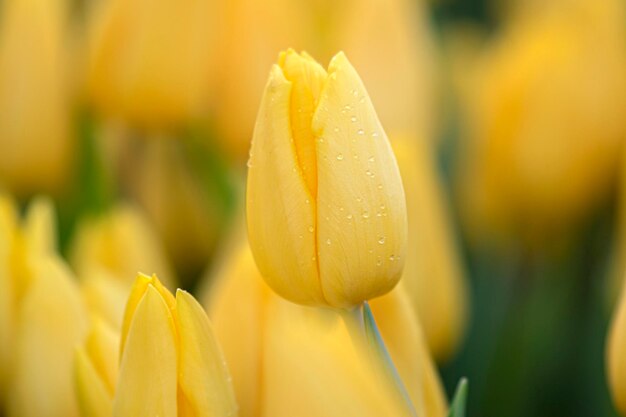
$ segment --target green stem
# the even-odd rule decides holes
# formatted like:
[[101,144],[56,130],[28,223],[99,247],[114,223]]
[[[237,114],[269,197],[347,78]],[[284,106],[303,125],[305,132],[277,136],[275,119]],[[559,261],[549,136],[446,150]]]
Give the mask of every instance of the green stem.
[[377,327],[371,310],[368,303],[365,303],[351,310],[344,311],[343,317],[346,322],[347,327],[352,339],[358,344],[364,341],[367,343],[370,353],[374,360],[381,364],[386,378],[392,385],[397,395],[406,407],[407,414],[412,417],[417,417],[417,414],[407,391],[388,352]]

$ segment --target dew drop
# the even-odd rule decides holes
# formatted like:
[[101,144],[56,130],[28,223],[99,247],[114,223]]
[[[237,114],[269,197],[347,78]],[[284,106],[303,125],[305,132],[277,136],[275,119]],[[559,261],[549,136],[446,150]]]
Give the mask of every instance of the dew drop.
[[370,156],[368,159],[369,162],[371,163],[375,162],[375,158],[374,156]]
[[351,116],[350,120],[354,123],[357,122],[357,117],[355,116]]
[[369,248],[371,249],[368,249],[368,253],[372,254],[374,252],[373,249]]
[[396,259],[394,255],[390,255],[389,258],[390,261],[394,261]]
[[308,199],[306,199],[305,202],[307,205],[310,204],[310,200]]
[[331,239],[330,238],[326,240],[326,244],[329,245],[331,244]]
[[374,132],[370,135],[374,138],[375,138],[379,136],[378,132]]
[[380,237],[378,241],[378,243],[382,245],[383,244],[385,243],[385,237]]
[[363,103],[365,102],[365,98],[364,96],[359,99],[359,103]]
[[365,219],[369,218],[370,216],[369,212],[367,211],[363,211],[362,216]]
[[351,214],[349,214],[345,217],[349,220],[351,220],[353,217],[353,215]]
[[381,210],[385,210],[386,208],[387,207],[383,204],[381,204],[380,207]]
[[382,190],[383,188],[383,187],[382,183],[381,183],[377,185],[377,189]]
[[360,203],[361,201],[362,203],[362,198],[361,197],[357,197],[356,200],[356,201]]
[[336,158],[337,160],[342,161],[344,158],[343,153],[342,155],[341,153],[337,155]]
[[357,89],[353,89],[351,92],[353,96],[356,96],[354,97],[358,96],[358,91]]
[[382,264],[382,260],[380,259],[378,259],[376,263],[377,266],[381,266]]
[[336,133],[338,133],[340,130],[340,128],[338,127],[336,127],[332,130]]
[[358,135],[364,135],[364,130],[362,129],[358,129],[357,132]]
[[356,160],[360,159],[358,158],[360,157],[356,154],[353,154],[353,158]]
[[308,230],[311,234],[312,232],[313,234],[314,228],[313,226],[309,226],[308,229]]

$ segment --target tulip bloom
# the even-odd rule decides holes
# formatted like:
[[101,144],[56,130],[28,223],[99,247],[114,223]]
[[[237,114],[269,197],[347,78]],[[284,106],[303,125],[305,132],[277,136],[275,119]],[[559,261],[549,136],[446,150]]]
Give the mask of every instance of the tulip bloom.
[[[116,383],[111,361],[111,345],[102,336],[103,344],[87,343],[86,348],[78,351],[76,358],[76,378],[84,416],[104,416],[103,410],[111,410],[114,417],[129,417],[154,416],[171,417],[191,415],[202,417],[229,416],[235,415],[237,409],[228,371],[206,315],[202,308],[188,292],[178,290],[175,298],[156,278],[139,275],[127,303],[119,347],[121,357]],[[106,349],[107,354],[97,355]],[[107,357],[108,363],[101,364]]]
[[622,416],[626,416],[626,286],[623,286],[621,296],[616,308],[610,329],[607,344],[607,348],[606,361],[609,386],[616,406]]
[[70,248],[70,257],[71,263],[81,278],[87,278],[95,274],[99,274],[101,270],[108,272],[110,276],[130,285],[139,270],[151,270],[165,277],[164,281],[169,285],[174,282],[174,274],[173,269],[169,264],[164,250],[156,233],[140,210],[128,205],[120,205],[99,217],[85,219],[79,224]]
[[407,226],[405,199],[399,172],[392,150],[361,80],[343,53],[336,54],[326,71],[307,54],[300,55],[291,50],[280,55],[278,65],[273,65],[262,101],[252,142],[247,187],[247,217],[251,247],[260,270],[270,286],[280,295],[296,303],[347,308],[389,292],[399,280],[406,252]]
[[223,147],[240,160],[244,159],[250,149],[250,135],[258,110],[258,103],[252,98],[261,96],[266,80],[265,74],[248,69],[269,67],[275,60],[276,54],[288,44],[308,51],[325,62],[338,50],[344,50],[368,87],[368,91],[374,102],[384,104],[377,107],[379,117],[389,135],[397,131],[414,133],[431,140],[435,128],[437,75],[433,37],[429,26],[427,8],[423,1],[401,0],[344,0],[339,4],[327,1],[257,0],[228,0],[219,36],[219,62],[216,77],[211,80],[214,115],[213,123],[219,132]]
[[198,116],[204,110],[207,91],[207,79],[214,65],[212,61],[214,52],[211,43],[216,14],[213,6],[217,3],[210,0],[189,1],[167,0],[152,4],[136,0],[113,0],[92,3],[88,29],[86,89],[88,97],[96,107],[108,116],[119,117],[142,127],[155,128],[177,126]]
[[[369,348],[363,339],[351,338],[355,333],[335,310],[299,306],[282,300],[266,285],[255,263],[248,244],[244,242],[235,248],[221,270],[213,278],[203,297],[232,373],[234,386],[240,406],[240,417],[324,416],[328,417],[404,415],[405,409],[379,368],[378,357],[369,356]],[[446,415],[446,402],[436,370],[422,337],[419,325],[408,304],[404,287],[398,286],[395,290],[371,303],[390,353],[419,416],[442,417]]]
[[6,406],[6,415],[11,417],[46,416],[73,417],[78,415],[78,408],[74,397],[71,371],[74,346],[82,340],[86,330],[86,312],[75,277],[56,252],[56,237],[52,208],[47,200],[36,200],[30,204],[25,218],[20,223],[14,203],[4,196],[0,201],[0,262],[2,270],[0,278],[0,385]]
[[626,106],[626,40],[624,2],[620,0],[593,2],[582,0],[566,0],[551,2],[527,2],[526,12],[516,16],[507,29],[479,58],[468,82],[464,103],[467,125],[460,130],[467,133],[459,179],[464,219],[472,235],[501,241],[509,239],[517,246],[520,236],[530,244],[544,244],[548,236],[562,236],[606,198],[615,178],[621,148],[626,132],[623,113]]
[[0,184],[15,193],[26,195],[42,191],[60,191],[69,172],[73,151],[70,120],[71,105],[69,100],[67,35],[70,2],[65,0],[15,0],[2,3],[0,27]]

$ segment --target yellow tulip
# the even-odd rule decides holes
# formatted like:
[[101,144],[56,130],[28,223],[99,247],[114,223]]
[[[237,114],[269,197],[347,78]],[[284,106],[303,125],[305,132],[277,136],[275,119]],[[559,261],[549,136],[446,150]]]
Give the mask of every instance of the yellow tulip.
[[101,319],[94,319],[91,329],[83,345],[77,349],[75,357],[75,371],[76,393],[80,405],[81,415],[85,417],[111,417],[113,396],[118,378],[118,368],[119,334]]
[[70,114],[69,91],[67,83],[67,63],[66,38],[68,21],[69,3],[64,0],[16,0],[2,3],[0,14],[0,104],[0,184],[15,193],[26,195],[41,191],[58,192],[67,176],[73,149],[70,128]]
[[610,327],[607,344],[606,362],[609,386],[616,406],[622,416],[626,416],[626,285],[621,290],[621,296],[614,314],[613,320]]
[[442,186],[438,177],[432,149],[429,143],[402,135],[392,137],[392,143],[399,165],[407,198],[407,210],[409,231],[408,238],[408,252],[402,279],[399,284],[404,286],[422,326],[431,353],[437,360],[444,361],[454,354],[463,336],[468,314],[468,301],[467,286],[458,251],[455,245],[453,232]]
[[[249,245],[245,241],[235,248],[202,297],[211,317],[231,370],[242,417],[323,416],[363,416],[404,415],[405,411],[392,388],[381,382],[385,380],[376,360],[371,358],[363,340],[353,338],[355,331],[349,328],[335,310],[316,309],[292,304],[275,295],[265,283],[254,261]],[[380,329],[419,415],[431,417],[446,416],[446,402],[434,365],[422,338],[419,326],[405,296],[403,287],[398,286],[393,292],[372,302],[372,306],[379,321]]]
[[28,292],[35,273],[34,267],[43,256],[48,257],[54,254],[56,246],[56,232],[54,222],[53,208],[49,200],[42,198],[34,199],[29,206],[24,219],[19,218],[16,203],[7,195],[0,195],[0,403],[7,392],[2,388],[9,383],[10,370],[15,348],[14,342],[18,326],[19,309]]
[[143,215],[139,210],[127,205],[119,205],[100,217],[84,219],[78,227],[70,249],[70,257],[71,263],[81,278],[85,278],[98,273],[98,270],[106,270],[112,277],[116,277],[122,282],[130,284],[139,271],[148,270],[162,275],[167,285],[172,285],[174,281],[174,274],[156,233]]
[[81,292],[89,311],[99,317],[109,325],[116,329],[121,329],[124,311],[128,295],[130,290],[129,285],[118,277],[109,272],[104,269],[96,269],[86,276],[81,278]]
[[327,1],[257,0],[230,0],[224,11],[224,18],[219,33],[220,63],[216,77],[211,81],[215,124],[225,149],[242,161],[250,148],[250,138],[258,108],[256,98],[261,96],[266,79],[263,73],[249,69],[267,68],[274,62],[277,54],[288,45],[307,51],[326,62],[338,50],[344,50],[368,87],[368,91],[377,107],[380,119],[389,134],[397,131],[418,131],[419,135],[430,139],[435,129],[436,110],[435,101],[437,81],[433,41],[426,17],[426,9],[421,1],[401,0],[344,0],[340,2]]
[[171,127],[189,121],[205,110],[207,97],[207,79],[213,66],[214,48],[211,44],[217,16],[214,7],[215,2],[210,0],[188,1],[167,0],[152,4],[139,0],[109,0],[93,3],[88,27],[86,88],[88,97],[105,115],[124,119],[139,126],[152,128]]
[[516,15],[497,41],[492,44],[478,61],[464,100],[467,138],[460,175],[460,187],[466,222],[473,236],[482,234],[499,239],[520,236],[531,242],[542,242],[546,236],[563,236],[559,231],[568,230],[606,197],[615,176],[619,152],[626,131],[623,121],[623,110],[626,105],[626,34],[623,23],[626,18],[623,1],[590,2],[582,0],[563,0],[554,2],[532,2],[527,10]]
[[399,172],[392,150],[360,78],[343,53],[337,54],[332,60],[327,71],[306,54],[300,55],[291,50],[281,54],[278,65],[273,65],[262,101],[253,138],[249,166],[247,190],[247,209],[248,227],[252,250],[260,270],[270,286],[282,296],[297,303],[348,308],[390,291],[398,282],[404,262],[407,236],[405,199]]
[[74,393],[74,387],[72,377],[72,361],[75,345],[82,341],[87,328],[85,315],[86,311],[74,278],[68,268],[57,256],[42,256],[33,260],[33,274],[26,293],[22,299],[17,310],[16,332],[13,340],[15,352],[11,369],[11,383],[9,391],[7,414],[10,417],[60,416],[67,417],[78,416],[78,408]]
[[[215,339],[208,319],[202,308],[192,296],[184,291],[178,290],[175,298],[156,278],[139,275],[127,303],[120,344],[121,357],[118,378],[112,403],[112,416],[156,416],[169,417],[193,415],[198,416],[230,416],[235,414],[237,409],[229,375],[220,348]],[[105,404],[106,396],[91,392],[83,397],[90,397]],[[88,386],[79,389],[89,390]]]

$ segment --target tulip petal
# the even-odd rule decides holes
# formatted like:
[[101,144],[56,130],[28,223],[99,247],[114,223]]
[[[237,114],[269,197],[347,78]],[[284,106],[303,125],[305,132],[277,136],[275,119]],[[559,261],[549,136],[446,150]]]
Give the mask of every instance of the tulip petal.
[[373,362],[363,338],[353,337],[339,314],[333,310],[297,306],[271,294],[268,306],[263,383],[268,389],[264,390],[263,415],[275,417],[351,417],[407,416],[405,404],[398,401],[398,397],[392,386],[381,382],[385,377]]
[[279,61],[285,78],[292,83],[292,88],[290,100],[290,111],[291,129],[298,161],[310,194],[315,198],[317,194],[316,140],[311,129],[311,124],[323,85],[325,83],[327,74],[323,67],[308,55],[301,55],[290,49],[280,54]]
[[235,415],[237,408],[230,376],[221,350],[216,340],[205,312],[196,300],[187,292],[178,289],[176,295],[180,346],[179,351],[179,386],[187,400],[190,410],[189,416],[206,416],[223,417]]
[[19,310],[18,330],[15,342],[16,356],[14,362],[12,386],[9,398],[9,416],[30,417],[28,416],[71,417],[78,415],[78,407],[74,394],[74,386],[72,372],[75,346],[82,341],[86,331],[85,309],[71,273],[66,265],[59,259],[52,257],[38,257],[33,264],[33,278]]
[[17,211],[14,202],[8,197],[0,194],[0,403],[4,395],[5,389],[4,388],[6,381],[14,337],[15,308],[14,304],[15,298],[15,285],[11,268],[11,254],[12,254],[17,224]]
[[49,198],[39,197],[32,202],[29,206],[26,215],[24,227],[24,234],[29,246],[29,250],[41,253],[50,253],[55,251],[57,246],[56,239],[57,241],[56,222],[53,203]]
[[120,280],[104,270],[97,269],[84,278],[81,284],[81,291],[88,306],[89,311],[100,316],[116,329],[121,330],[123,321],[125,308],[130,288]]
[[118,357],[119,335],[105,322],[101,319],[97,318],[93,320],[91,329],[85,341],[85,351],[88,353],[90,361],[100,376],[110,396],[113,396],[118,374],[118,367],[119,361]]
[[[260,384],[262,372],[262,351],[266,300],[271,291],[261,276],[255,263],[246,240],[242,240],[241,245],[227,257],[228,262],[211,280],[212,284],[203,298],[216,335],[223,350],[233,381],[240,417],[255,417],[261,415],[261,400],[262,388]],[[242,342],[242,335],[245,335],[245,342]]]
[[76,392],[82,417],[110,417],[112,414],[112,397],[91,360],[83,348],[77,349],[75,360],[75,378]]
[[260,270],[271,287],[282,296],[295,302],[306,304],[319,304],[323,299],[317,271],[315,200],[309,192],[297,158],[291,131],[290,114],[290,97],[293,84],[286,80],[280,68],[276,65],[272,68],[261,104],[252,142],[247,185],[247,208],[248,230],[253,253]]
[[341,307],[351,306],[389,291],[399,280],[406,252],[407,226],[405,198],[399,171],[391,148],[368,95],[358,75],[343,53],[338,53],[329,64],[329,77],[322,93],[312,128],[319,140],[317,144],[318,184],[318,245],[320,278],[323,292],[330,305]]
[[177,417],[177,370],[176,335],[173,318],[166,302],[157,289],[149,284],[136,308],[129,328],[126,345],[123,351],[116,393],[113,403],[113,417]]
[[176,304],[173,296],[160,282],[156,276],[150,277],[140,273],[137,277],[128,299],[124,313],[124,318],[122,326],[120,345],[120,361],[124,351],[127,338],[138,306],[148,288],[150,287],[158,292],[162,296],[168,307],[172,316],[176,316]]

